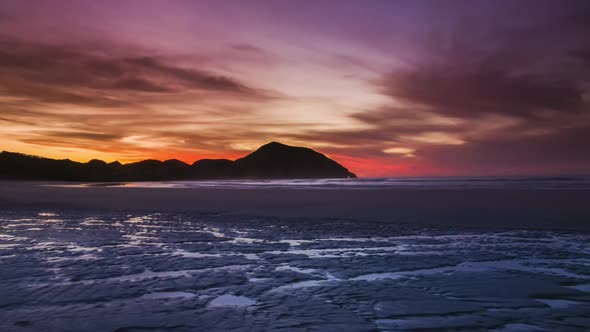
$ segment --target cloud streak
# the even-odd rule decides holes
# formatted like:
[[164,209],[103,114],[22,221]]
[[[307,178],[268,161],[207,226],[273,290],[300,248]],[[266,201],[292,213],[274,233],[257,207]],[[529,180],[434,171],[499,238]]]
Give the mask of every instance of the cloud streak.
[[127,90],[143,92],[177,92],[187,90],[220,91],[230,93],[236,93],[260,97],[264,96],[263,92],[249,87],[232,78],[213,74],[206,71],[179,67],[165,63],[165,60],[152,56],[116,57],[101,54],[99,50],[81,50],[68,45],[53,45],[33,44],[16,40],[6,39],[0,41],[0,68],[5,80],[12,79],[26,82],[72,88],[76,87],[110,91]]

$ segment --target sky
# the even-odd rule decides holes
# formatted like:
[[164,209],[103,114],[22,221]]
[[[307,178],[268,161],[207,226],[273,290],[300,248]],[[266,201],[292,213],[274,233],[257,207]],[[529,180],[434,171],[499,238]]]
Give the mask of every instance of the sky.
[[238,158],[271,141],[313,148],[336,160],[360,176],[519,175],[590,174],[590,1],[496,0],[385,1],[324,0],[180,1],[0,0],[0,150],[82,161],[93,159],[128,162],[151,158],[163,160],[174,158],[190,163],[201,158]]

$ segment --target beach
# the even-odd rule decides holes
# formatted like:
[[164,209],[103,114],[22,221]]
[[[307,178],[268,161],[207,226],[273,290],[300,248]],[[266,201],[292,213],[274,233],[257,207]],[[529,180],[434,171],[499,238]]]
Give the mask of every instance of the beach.
[[2,182],[0,194],[0,331],[110,332],[115,331],[413,331],[420,330],[523,331],[548,330],[585,331],[590,324],[590,240],[586,189],[373,189],[247,188],[178,188],[178,184],[102,184]]

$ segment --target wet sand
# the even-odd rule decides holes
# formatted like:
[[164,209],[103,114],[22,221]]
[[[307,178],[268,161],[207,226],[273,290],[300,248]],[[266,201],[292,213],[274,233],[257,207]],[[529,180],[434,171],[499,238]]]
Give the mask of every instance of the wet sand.
[[590,230],[590,189],[563,189],[541,190],[511,189],[388,189],[378,190],[252,189],[164,188],[138,188],[98,186],[86,187],[59,187],[37,182],[20,182],[6,181],[0,183],[0,209],[8,209],[15,206],[45,206],[123,210],[127,211],[196,212],[212,212],[233,215],[282,217],[293,218],[333,218],[400,223],[446,225],[463,225],[488,227],[547,228],[581,230]]
[[439,227],[349,220],[248,217],[198,213],[150,213],[103,210],[32,207],[0,212],[0,331],[49,331],[72,332],[156,331],[402,331],[587,331],[590,321],[590,233],[546,230],[490,230],[448,226]]

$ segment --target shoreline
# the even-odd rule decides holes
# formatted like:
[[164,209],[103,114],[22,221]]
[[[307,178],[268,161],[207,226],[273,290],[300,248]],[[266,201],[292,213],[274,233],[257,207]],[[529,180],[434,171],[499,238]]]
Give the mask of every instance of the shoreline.
[[556,189],[546,190],[524,189],[412,189],[406,188],[373,190],[363,189],[349,190],[327,189],[286,189],[280,188],[258,189],[200,188],[141,188],[114,186],[65,187],[46,186],[55,182],[33,182],[1,181],[0,186],[0,210],[29,206],[37,206],[61,208],[104,209],[134,211],[219,213],[233,215],[292,218],[332,218],[427,225],[443,225],[485,227],[554,229],[573,230],[590,230],[590,206],[587,202],[590,195],[590,189]]

